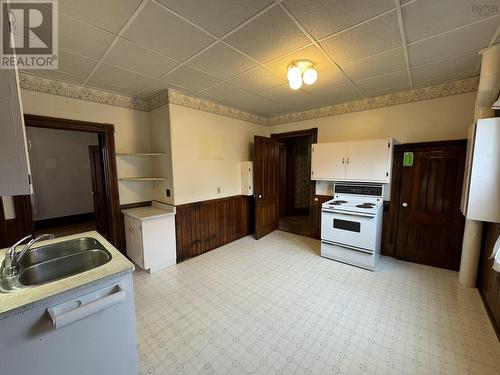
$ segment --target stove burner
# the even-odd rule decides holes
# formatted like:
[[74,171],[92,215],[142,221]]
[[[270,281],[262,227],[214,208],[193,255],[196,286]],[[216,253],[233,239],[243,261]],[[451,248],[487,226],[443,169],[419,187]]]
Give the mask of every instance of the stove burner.
[[375,204],[371,203],[361,203],[363,204],[356,205],[356,207],[361,208],[367,209],[374,208],[375,206]]
[[332,202],[331,201],[330,205],[340,205],[346,203],[347,203],[347,201],[341,200],[336,200]]

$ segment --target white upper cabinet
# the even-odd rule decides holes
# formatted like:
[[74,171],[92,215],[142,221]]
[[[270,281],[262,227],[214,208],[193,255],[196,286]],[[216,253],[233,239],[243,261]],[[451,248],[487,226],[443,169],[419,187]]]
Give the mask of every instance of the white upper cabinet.
[[20,96],[20,90],[17,70],[11,69],[0,69],[0,114],[0,183],[0,196],[13,195],[24,195],[32,193],[30,171],[22,106]]
[[344,142],[338,142],[334,143],[320,143],[312,145],[312,157],[311,180],[324,180],[343,179],[345,174],[345,157],[347,144]]
[[391,178],[393,147],[393,142],[392,138],[384,138],[369,140],[343,142],[323,143],[313,144],[312,149],[312,180],[339,180],[389,183]]

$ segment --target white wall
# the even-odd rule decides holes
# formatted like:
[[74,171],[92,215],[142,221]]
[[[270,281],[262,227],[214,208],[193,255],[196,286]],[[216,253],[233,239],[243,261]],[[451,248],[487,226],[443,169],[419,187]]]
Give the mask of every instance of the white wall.
[[[253,141],[254,135],[268,136],[269,128],[265,126],[171,104],[169,105],[170,111],[173,175],[176,205],[192,202],[236,195],[241,194],[241,172],[240,161],[253,160]],[[220,194],[216,191],[220,186]]]
[[[65,118],[86,121],[113,124],[115,129],[115,140],[116,152],[137,152],[150,149],[149,113],[135,110],[70,98],[26,90],[22,90],[21,94],[25,113],[52,117]],[[119,182],[120,204],[151,200],[151,186],[146,183],[126,182]],[[128,159],[117,157],[118,176],[132,176],[137,175],[147,169],[144,165],[145,161],[140,158]]]
[[467,135],[467,130],[473,121],[473,111],[476,93],[463,94],[376,109],[322,118],[272,126],[271,133],[277,133],[318,127],[318,142],[326,142],[350,140],[356,140],[387,137],[391,136],[401,143],[461,139],[465,139]]
[[88,145],[98,145],[98,136],[94,133],[27,127],[27,137],[30,147],[29,153],[34,193],[32,197],[33,216],[35,220],[40,220],[92,212],[94,211],[89,153]]
[[[370,110],[322,118],[272,126],[269,133],[279,133],[318,127],[318,143],[388,137],[393,137],[397,141],[401,143],[462,139],[467,138],[467,130],[473,121],[473,112],[476,93],[463,94]],[[323,195],[333,195],[333,183],[320,181],[316,185],[316,193]],[[384,199],[388,200],[390,196],[390,184],[386,184],[385,188]]]

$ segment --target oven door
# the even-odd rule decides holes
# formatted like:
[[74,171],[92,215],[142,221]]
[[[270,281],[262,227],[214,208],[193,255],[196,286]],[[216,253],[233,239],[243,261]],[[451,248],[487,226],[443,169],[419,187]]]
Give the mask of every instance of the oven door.
[[321,239],[335,244],[347,246],[371,251],[375,251],[376,241],[376,216],[371,214],[364,213],[350,212],[322,209],[321,235]]

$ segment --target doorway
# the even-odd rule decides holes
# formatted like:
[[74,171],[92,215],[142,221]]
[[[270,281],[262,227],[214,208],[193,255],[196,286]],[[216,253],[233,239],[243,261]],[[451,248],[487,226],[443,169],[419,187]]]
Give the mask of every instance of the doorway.
[[257,239],[277,229],[286,231],[306,236],[312,236],[311,217],[311,207],[315,184],[311,179],[311,145],[317,141],[317,128],[299,131],[274,134],[269,138],[255,136],[255,180],[254,184],[255,196],[255,235]]
[[454,141],[421,143],[396,146],[395,154],[403,158],[404,162],[398,165],[394,172],[396,180],[400,179],[399,196],[393,198],[393,202],[398,205],[395,253],[397,258],[408,261],[453,270],[458,270],[460,263],[461,249],[465,220],[460,210],[460,205],[466,148],[466,140]]
[[98,135],[94,133],[68,130],[63,130],[26,126],[26,132],[29,150],[33,192],[30,196],[31,209],[34,225],[34,234],[38,235],[48,232],[60,237],[96,229],[96,213],[93,197],[94,191],[91,176],[95,167],[102,171],[102,164],[95,163],[91,164],[89,147],[98,150]]
[[[89,230],[96,230],[118,248],[123,249],[123,234],[119,225],[121,216],[119,204],[114,141],[114,125],[95,123],[30,115],[24,115],[28,135],[43,134],[51,140],[44,143],[48,148],[31,160],[34,194],[13,197],[19,235],[36,234],[43,232],[55,232],[57,237]],[[57,149],[61,142],[66,143],[62,150]],[[31,139],[31,147],[38,146]]]

